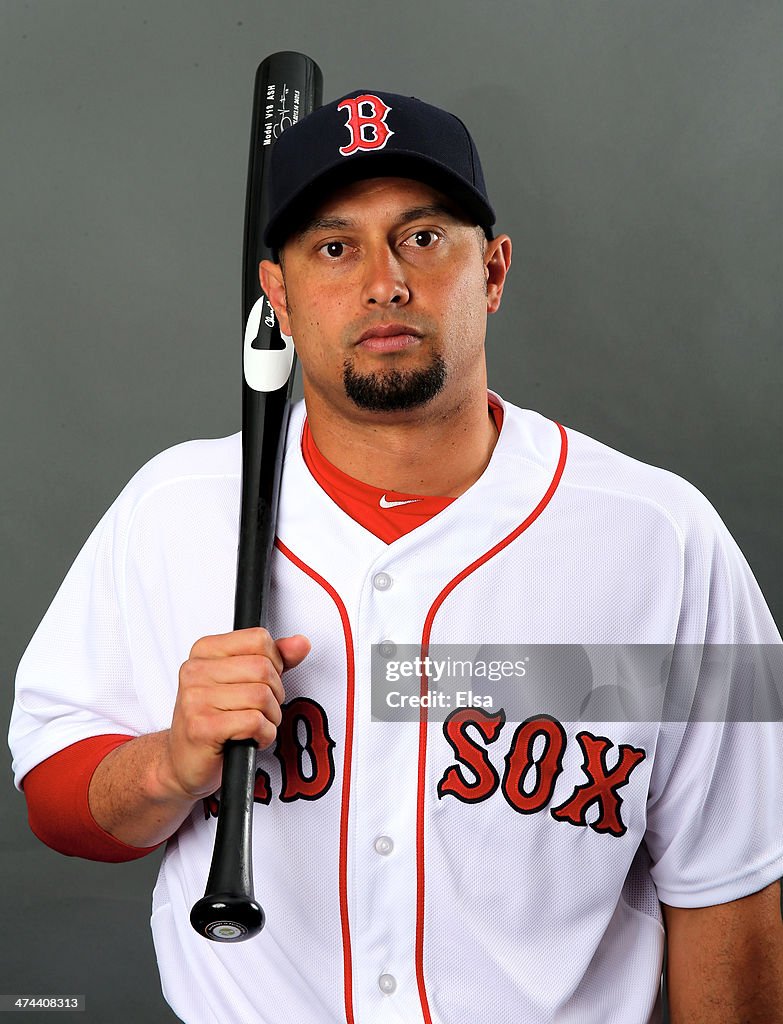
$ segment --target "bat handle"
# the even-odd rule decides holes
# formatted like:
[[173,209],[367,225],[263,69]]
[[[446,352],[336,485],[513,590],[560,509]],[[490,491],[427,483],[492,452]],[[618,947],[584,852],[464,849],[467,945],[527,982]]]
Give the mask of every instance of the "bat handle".
[[204,896],[191,908],[190,921],[195,930],[209,939],[219,942],[239,942],[252,937],[263,928],[265,921],[264,911],[256,901],[253,892],[252,861],[252,821],[256,744],[250,740],[228,742],[224,749],[223,783],[221,790],[221,804],[211,868]]

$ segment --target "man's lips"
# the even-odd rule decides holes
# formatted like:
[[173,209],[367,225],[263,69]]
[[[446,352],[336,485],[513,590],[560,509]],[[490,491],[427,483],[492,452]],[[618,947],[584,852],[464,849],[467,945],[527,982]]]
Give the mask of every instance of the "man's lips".
[[421,338],[421,332],[414,328],[400,323],[377,325],[366,330],[358,339],[357,346],[374,351],[395,351],[416,343]]

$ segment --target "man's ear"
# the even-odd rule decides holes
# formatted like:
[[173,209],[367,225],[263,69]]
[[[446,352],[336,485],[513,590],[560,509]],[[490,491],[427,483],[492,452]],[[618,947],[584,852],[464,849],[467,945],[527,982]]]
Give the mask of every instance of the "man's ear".
[[487,313],[495,313],[500,305],[506,276],[511,265],[512,245],[510,236],[502,234],[488,242],[485,252],[485,272],[487,295]]
[[263,290],[274,310],[279,322],[281,333],[292,336],[286,299],[286,292],[281,265],[265,259],[259,265],[259,280]]

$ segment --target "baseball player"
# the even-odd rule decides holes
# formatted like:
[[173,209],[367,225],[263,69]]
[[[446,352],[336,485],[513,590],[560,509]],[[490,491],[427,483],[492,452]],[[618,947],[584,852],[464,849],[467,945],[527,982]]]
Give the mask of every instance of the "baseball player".
[[[156,457],[130,481],[78,555],[20,664],[10,738],[16,783],[25,792],[35,833],[63,853],[126,861],[167,843],[153,900],[152,927],[165,998],[183,1021],[324,1024],[647,1024],[661,1020],[661,975],[666,936],[672,1022],[780,1022],[783,1003],[783,937],[778,880],[783,874],[783,734],[780,723],[698,712],[711,687],[706,649],[742,651],[722,675],[721,694],[743,701],[748,655],[779,648],[780,638],[748,565],[712,507],[692,486],[488,392],[484,349],[487,315],[498,310],[511,260],[511,239],[497,233],[475,145],[459,118],[413,98],[363,90],[326,105],[284,133],[275,147],[268,240],[278,258],[260,266],[262,285],[299,353],[305,394],[290,423],[283,474],[270,629],[231,631],[240,474],[240,437],[182,444]],[[534,700],[530,713],[496,702],[489,674],[451,705],[425,700],[454,645],[540,651],[698,650],[697,670],[679,671],[678,714],[653,716],[562,709],[524,657],[510,661],[518,694]],[[268,921],[258,938],[236,945],[211,944],[191,929],[188,910],[202,894],[214,841],[223,743],[238,737],[258,741],[253,867]],[[410,706],[397,722],[373,714],[378,654],[401,675],[406,650],[418,654],[414,691],[388,691],[386,706]],[[608,682],[592,663],[592,697]]]

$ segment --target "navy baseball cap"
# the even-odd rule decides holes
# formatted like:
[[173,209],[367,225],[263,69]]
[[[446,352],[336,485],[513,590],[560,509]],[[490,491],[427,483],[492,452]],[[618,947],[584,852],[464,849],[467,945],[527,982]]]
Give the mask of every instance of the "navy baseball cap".
[[474,220],[491,239],[496,216],[488,198],[476,145],[462,121],[453,114],[412,97],[359,89],[321,107],[284,131],[274,146],[270,159],[269,215],[264,234],[265,244],[277,252],[290,234],[304,224],[311,212],[334,190],[356,180],[381,176],[405,177],[421,181],[454,200],[468,218]]

